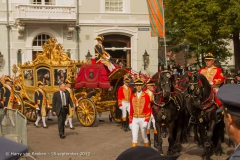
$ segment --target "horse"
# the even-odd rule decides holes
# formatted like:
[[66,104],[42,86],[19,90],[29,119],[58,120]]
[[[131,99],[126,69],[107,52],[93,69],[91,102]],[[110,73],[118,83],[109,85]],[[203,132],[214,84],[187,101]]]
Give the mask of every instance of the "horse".
[[224,133],[224,126],[223,117],[220,113],[218,116],[216,112],[217,108],[217,105],[214,100],[214,92],[205,76],[201,74],[192,75],[187,92],[188,90],[187,102],[192,106],[188,107],[192,109],[190,110],[191,114],[191,118],[192,116],[195,120],[195,124],[198,126],[198,130],[200,134],[200,144],[203,145],[204,151],[202,155],[202,159],[210,160],[210,157],[213,155],[214,151],[216,155],[220,155],[223,153],[221,145],[221,139]]
[[184,125],[182,130],[181,139],[181,143],[187,143],[188,141],[188,137],[190,134],[190,128],[191,123],[189,123],[190,117],[191,117],[190,110],[187,104],[188,102],[186,98],[187,94],[188,96],[187,90],[191,77],[191,75],[194,73],[190,71],[186,71],[185,73],[176,80],[175,90],[182,93],[184,96],[184,106],[185,106],[183,110],[184,118],[183,116]]
[[153,114],[155,119],[155,123],[158,134],[158,145],[159,143],[158,152],[163,155],[162,145],[163,141],[162,140],[162,134],[164,126],[168,129],[168,139],[169,145],[167,153],[169,155],[171,155],[182,150],[182,145],[181,147],[180,139],[183,123],[182,119],[183,119],[182,109],[184,102],[184,98],[182,93],[175,93],[174,90],[174,78],[171,74],[171,71],[165,70],[160,73],[157,83],[157,88],[154,93],[154,98],[152,104],[152,112]]

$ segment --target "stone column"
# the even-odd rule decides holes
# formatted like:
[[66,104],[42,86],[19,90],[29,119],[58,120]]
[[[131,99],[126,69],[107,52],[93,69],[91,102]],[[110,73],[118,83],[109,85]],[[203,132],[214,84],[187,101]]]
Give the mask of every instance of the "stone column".
[[127,50],[126,53],[127,55],[126,56],[127,62],[126,67],[129,68],[131,67],[130,62],[131,62],[130,51],[131,50]]

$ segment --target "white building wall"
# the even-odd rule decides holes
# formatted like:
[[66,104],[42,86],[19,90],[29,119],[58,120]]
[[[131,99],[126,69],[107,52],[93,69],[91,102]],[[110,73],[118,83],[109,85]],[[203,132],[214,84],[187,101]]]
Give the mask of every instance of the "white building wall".
[[[149,28],[148,12],[147,5],[145,0],[124,0],[124,13],[106,13],[104,8],[105,0],[80,0],[79,3],[80,18],[79,23],[81,29],[80,34],[80,54],[79,56],[81,61],[85,61],[85,56],[89,50],[92,55],[94,55],[94,46],[97,42],[93,39],[99,34],[107,35],[105,34],[116,33],[123,34],[129,36],[131,41],[131,64],[132,69],[139,71],[143,69],[143,63],[142,56],[146,49],[150,57],[150,63],[148,70],[152,73],[157,72],[157,57],[158,51],[157,38],[150,37],[150,31],[138,31],[138,28]],[[11,55],[11,66],[17,63],[17,53],[18,49],[22,49],[22,58],[23,62],[32,61],[32,53],[33,49],[32,44],[34,38],[40,34],[47,34],[57,39],[59,43],[63,44],[64,50],[71,49],[71,58],[78,61],[76,35],[76,31],[73,31],[73,35],[71,39],[68,38],[69,31],[67,27],[71,24],[75,25],[74,17],[76,19],[76,0],[56,0],[56,4],[52,7],[73,6],[75,7],[75,9],[71,10],[72,15],[68,16],[64,13],[55,14],[59,19],[48,13],[44,14],[35,10],[30,15],[28,11],[20,15],[18,7],[33,6],[29,4],[30,0],[9,0],[10,16],[10,24],[12,28],[10,35],[11,47],[10,51]],[[0,50],[4,56],[4,61],[0,68],[1,74],[8,74],[7,45],[6,15],[6,0],[0,0]],[[25,14],[29,14],[21,19],[20,22],[23,20],[24,25],[23,38],[19,40],[19,32],[17,24],[18,20],[17,19]],[[32,18],[26,18],[30,16]]]

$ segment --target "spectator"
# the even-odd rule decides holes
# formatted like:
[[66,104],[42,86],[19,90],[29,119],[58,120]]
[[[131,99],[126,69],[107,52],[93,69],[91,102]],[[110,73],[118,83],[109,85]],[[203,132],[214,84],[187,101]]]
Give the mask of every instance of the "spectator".
[[176,68],[178,73],[180,73],[180,67],[179,63],[176,63]]
[[221,87],[218,92],[218,96],[219,100],[223,103],[223,107],[217,110],[217,113],[221,113],[224,112],[224,120],[226,131],[226,132],[231,140],[234,142],[237,147],[235,148],[234,153],[227,159],[231,160],[235,160],[239,159],[240,155],[240,138],[239,140],[240,134],[240,98],[239,100],[240,92],[240,86],[236,84],[226,84]]
[[173,75],[178,75],[179,73],[176,68],[174,69],[173,70]]

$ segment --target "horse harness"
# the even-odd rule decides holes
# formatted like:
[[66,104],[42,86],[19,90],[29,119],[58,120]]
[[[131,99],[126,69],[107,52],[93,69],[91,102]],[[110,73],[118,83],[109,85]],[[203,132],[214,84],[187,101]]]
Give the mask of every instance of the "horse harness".
[[[152,103],[157,106],[157,109],[153,115],[156,115],[159,111],[160,110],[162,114],[162,119],[165,120],[166,118],[165,114],[164,113],[164,107],[172,101],[173,101],[173,102],[177,107],[177,114],[175,119],[177,119],[180,109],[180,106],[177,100],[177,96],[175,94],[174,96],[170,95],[170,97],[165,101],[163,100],[165,100],[163,96],[160,98],[158,103],[153,99]],[[162,95],[162,92],[157,92],[159,93],[155,93],[155,95]],[[171,92],[171,94],[177,93],[175,92]]]
[[[203,116],[207,113],[212,111],[219,105],[213,100],[215,99],[214,96],[213,89],[211,88],[210,96],[205,100],[203,101],[205,102],[201,103],[200,102],[199,109],[201,109],[201,116],[199,118],[199,122],[202,123],[203,123]],[[195,87],[195,85],[199,85],[199,81],[198,83],[189,83],[190,87],[190,90],[193,91],[196,89],[195,94],[196,95],[192,95],[188,94],[186,97],[186,98],[188,97],[195,98],[199,97],[201,92],[200,87]],[[196,123],[196,119],[192,114],[189,120],[189,123]],[[202,91],[204,91],[204,88],[202,88]]]

